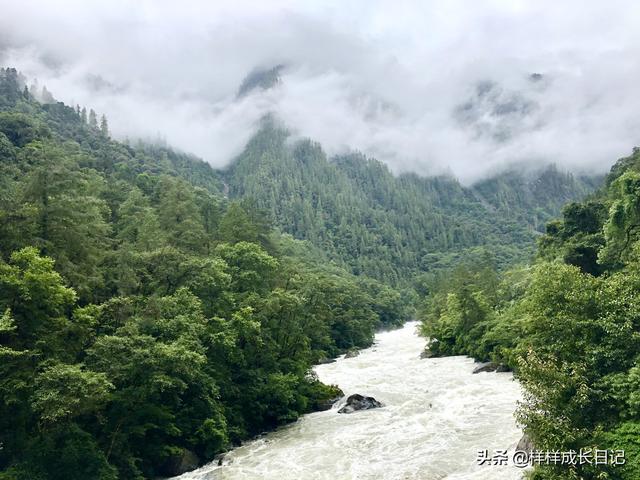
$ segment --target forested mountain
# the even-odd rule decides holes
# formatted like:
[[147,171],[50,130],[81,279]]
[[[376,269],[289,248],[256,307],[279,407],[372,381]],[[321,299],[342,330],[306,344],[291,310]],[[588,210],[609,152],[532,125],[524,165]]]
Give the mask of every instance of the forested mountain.
[[501,267],[528,259],[533,252],[534,239],[542,230],[546,222],[558,214],[562,205],[568,201],[581,198],[596,187],[599,178],[577,177],[550,166],[540,171],[524,174],[511,170],[467,188],[452,178],[444,176],[425,178],[410,174],[394,176],[383,163],[359,154],[352,154],[329,159],[319,144],[304,140],[292,143],[290,135],[272,119],[266,118],[262,128],[225,174],[231,197],[250,198],[273,219],[275,224],[296,238],[309,240],[355,274],[365,274],[391,284],[405,283],[417,274],[449,267],[468,255],[477,256],[478,247],[488,247]]
[[367,277],[356,277],[332,264],[315,247],[274,231],[262,213],[248,202],[229,202],[222,196],[219,175],[204,162],[166,148],[123,144],[110,139],[106,117],[99,126],[95,112],[36,100],[14,69],[1,69],[0,74],[0,480],[88,480],[141,479],[174,474],[187,465],[193,467],[246,438],[293,420],[337,395],[337,388],[320,384],[310,371],[311,365],[353,347],[370,346],[376,328],[401,324],[411,316],[410,304],[396,291]]
[[[631,156],[619,160],[613,167],[602,189],[586,201],[566,204],[560,219],[548,223],[545,235],[540,238],[535,263],[530,267],[498,273],[486,262],[470,262],[434,280],[421,312],[424,334],[431,338],[429,349],[432,355],[465,354],[507,365],[513,369],[525,390],[525,401],[518,410],[518,418],[537,449],[545,451],[581,451],[608,450],[610,456],[605,464],[581,463],[537,466],[531,479],[640,479],[640,240],[640,149],[635,148]],[[611,451],[625,451],[625,465],[610,466]]]
[[240,86],[237,95],[238,98],[245,96],[253,91],[257,89],[265,90],[273,87],[281,82],[280,72],[284,69],[284,65],[277,65],[268,69],[256,69],[249,74],[243,81]]
[[[428,273],[421,286],[463,259],[484,258],[502,268],[527,258],[540,228],[565,201],[582,196],[593,188],[592,181],[550,168],[525,176],[512,170],[468,188],[449,177],[393,176],[381,162],[355,154],[328,159],[319,145],[307,140],[292,142],[288,132],[269,118],[229,169],[220,173],[195,157],[158,145],[120,143],[110,138],[107,118],[83,107],[72,108],[30,90],[15,69],[1,69],[0,78],[0,480],[142,479],[175,473],[179,463],[205,461],[238,442],[318,408],[338,391],[317,381],[309,369],[316,362],[352,348],[370,346],[376,328],[400,325],[412,316],[413,290],[395,291],[394,286],[407,286],[417,274]],[[603,267],[593,264],[594,252],[604,241],[595,231],[578,235],[581,215],[575,223],[553,224],[543,241],[545,256],[562,251],[564,259],[601,274]],[[279,74],[258,75],[246,88],[266,88]]]

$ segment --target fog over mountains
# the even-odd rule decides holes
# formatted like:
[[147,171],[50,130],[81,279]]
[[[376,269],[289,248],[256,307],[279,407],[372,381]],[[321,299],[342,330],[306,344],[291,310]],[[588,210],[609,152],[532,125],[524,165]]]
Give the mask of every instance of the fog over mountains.
[[36,79],[64,102],[84,104],[108,116],[116,137],[162,137],[175,146],[197,154],[216,167],[225,167],[240,153],[266,113],[271,113],[296,135],[319,141],[330,155],[357,150],[386,162],[394,172],[451,173],[467,184],[488,176],[511,164],[541,165],[552,162],[575,171],[603,172],[640,142],[640,121],[634,101],[640,91],[640,32],[632,26],[640,20],[640,7],[634,2],[507,2],[501,1],[469,2],[309,2],[302,6],[294,2],[216,2],[215,6],[197,2],[57,2],[0,0],[0,63],[20,69],[30,81]]

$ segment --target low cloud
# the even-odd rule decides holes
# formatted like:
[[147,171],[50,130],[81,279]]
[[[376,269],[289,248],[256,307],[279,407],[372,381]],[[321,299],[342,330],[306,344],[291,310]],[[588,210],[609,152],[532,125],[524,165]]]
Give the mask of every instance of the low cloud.
[[[180,149],[197,154],[216,167],[226,167],[242,149],[266,112],[274,112],[295,134],[319,141],[331,155],[355,149],[385,161],[394,172],[411,171],[426,175],[449,172],[468,184],[511,164],[524,162],[532,166],[551,162],[576,171],[606,171],[614,161],[640,143],[640,118],[635,101],[640,95],[640,8],[633,2],[611,1],[601,5],[575,1],[393,2],[284,2],[180,2],[73,1],[57,2],[0,0],[0,63],[20,69],[30,79],[36,79],[62,101],[84,105],[108,116],[112,132],[118,137],[161,137]],[[284,64],[275,86],[236,95],[247,73]]]

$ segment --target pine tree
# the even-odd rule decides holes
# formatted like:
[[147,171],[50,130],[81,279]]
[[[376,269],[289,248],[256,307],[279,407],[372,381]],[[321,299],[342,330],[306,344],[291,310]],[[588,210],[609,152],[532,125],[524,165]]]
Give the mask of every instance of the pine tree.
[[97,129],[98,127],[97,120],[97,116],[94,110],[92,109],[90,109],[89,114],[89,126],[92,128]]
[[169,243],[174,247],[194,252],[201,252],[206,246],[206,236],[202,221],[202,216],[197,204],[194,192],[186,187],[184,181],[165,176],[160,180],[158,188],[159,200],[159,218],[161,226],[169,235]]
[[100,126],[100,130],[102,135],[107,138],[109,137],[109,133],[108,124],[107,120],[106,115],[103,114],[101,117]]
[[9,102],[10,104],[14,104],[18,100],[20,93],[20,84],[17,70],[14,68],[8,68],[0,70],[0,95],[5,97]]
[[42,88],[41,97],[41,101],[46,104],[55,103],[55,100],[53,96],[48,90],[45,85]]
[[83,107],[80,113],[80,117],[83,123],[87,124],[87,111],[85,107]]

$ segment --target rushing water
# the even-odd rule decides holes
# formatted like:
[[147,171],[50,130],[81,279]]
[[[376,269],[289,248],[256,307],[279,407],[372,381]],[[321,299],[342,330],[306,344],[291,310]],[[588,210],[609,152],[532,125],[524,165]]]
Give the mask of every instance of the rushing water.
[[374,397],[385,404],[384,408],[337,415],[338,404],[332,410],[306,415],[296,422],[233,450],[225,458],[223,467],[212,464],[177,478],[181,480],[251,480],[256,479],[295,480],[444,479],[520,479],[523,471],[511,466],[477,466],[477,450],[513,449],[521,435],[512,416],[521,390],[510,373],[483,373],[472,375],[474,361],[465,357],[418,359],[425,342],[415,334],[416,323],[410,323],[401,329],[377,334],[374,346],[361,352],[359,356],[315,367],[321,381],[339,385],[347,395],[357,393]]

